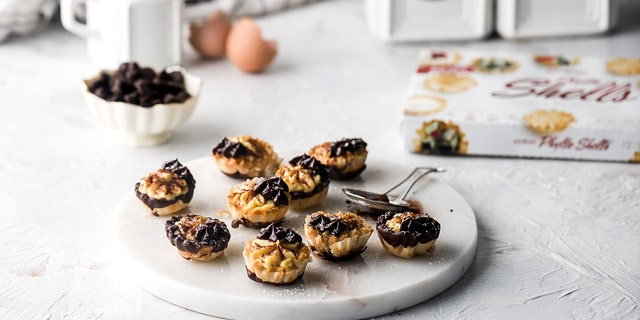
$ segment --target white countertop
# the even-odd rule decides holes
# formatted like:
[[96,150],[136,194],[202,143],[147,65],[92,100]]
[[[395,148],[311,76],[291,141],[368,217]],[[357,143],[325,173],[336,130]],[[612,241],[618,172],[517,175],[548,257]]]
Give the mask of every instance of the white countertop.
[[448,171],[438,177],[464,196],[476,213],[479,237],[475,262],[461,280],[439,295],[416,306],[378,318],[445,319],[640,318],[640,171],[638,164],[571,161],[449,157],[414,155],[404,150],[399,128],[401,113],[398,105],[406,92],[418,49],[424,45],[526,52],[541,50],[581,55],[638,57],[640,50],[640,7],[626,6],[622,13],[620,31],[600,36],[510,42],[497,39],[472,42],[392,45],[379,42],[367,32],[361,1],[328,1],[257,19],[266,37],[278,40],[279,52],[274,64],[262,75],[245,75],[226,60],[202,61],[185,45],[185,68],[203,79],[203,94],[191,119],[178,129],[169,144],[150,148],[124,147],[107,142],[81,99],[80,80],[98,72],[87,57],[85,41],[65,31],[56,20],[47,30],[29,37],[12,38],[0,45],[0,99],[3,111],[0,128],[0,319],[207,319],[211,318],[162,301],[137,286],[115,268],[111,223],[115,207],[141,177],[173,157],[185,162],[208,156],[211,148],[226,135],[249,134],[265,139],[283,153],[307,150],[310,145],[343,137],[361,137],[368,142],[370,155],[389,158],[410,167],[420,164],[446,167]]

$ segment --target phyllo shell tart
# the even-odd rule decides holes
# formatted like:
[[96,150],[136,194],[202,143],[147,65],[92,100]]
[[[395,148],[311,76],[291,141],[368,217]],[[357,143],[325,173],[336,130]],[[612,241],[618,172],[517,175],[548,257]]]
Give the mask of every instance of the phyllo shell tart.
[[290,207],[297,210],[307,208],[320,203],[326,198],[331,180],[328,168],[321,163],[316,159],[306,154],[303,154],[290,160],[286,166],[281,167],[276,171],[275,175],[281,177],[288,186],[291,197]]
[[334,142],[326,142],[320,145],[315,146],[310,150],[309,154],[320,161],[324,165],[328,167],[330,172],[331,178],[335,180],[344,180],[356,177],[366,168],[365,162],[368,154],[366,147],[367,143],[359,138],[347,138]]
[[474,68],[474,70],[485,73],[510,73],[515,71],[519,69],[520,65],[517,61],[510,59],[498,57],[483,57],[473,60],[471,64]]
[[447,122],[435,119],[427,122],[423,122],[422,127],[416,131],[419,138],[414,141],[415,145],[415,151],[422,152],[422,151],[433,154],[466,154],[468,150],[468,142],[465,138],[465,134],[456,123],[449,121]]
[[274,151],[271,145],[263,140],[246,135],[238,135],[233,137],[226,137],[212,149],[211,155],[217,165],[222,172],[230,177],[243,179],[264,176],[272,176],[275,171],[279,166],[282,160]]
[[232,187],[227,194],[227,202],[228,208],[233,218],[232,227],[237,228],[241,224],[247,227],[254,228],[262,228],[274,222],[280,222],[284,217],[289,208],[290,198],[289,190],[287,184],[279,177],[275,176],[268,178],[253,178]]
[[373,231],[372,227],[365,222],[364,218],[351,212],[344,213],[340,211],[334,214],[321,211],[318,211],[305,218],[304,231],[309,245],[314,253],[323,259],[335,261],[346,260],[356,257],[366,250],[366,244]]
[[311,251],[307,245],[303,243],[301,236],[291,229],[270,224],[270,225],[262,229],[256,238],[248,240],[243,251],[243,255],[248,277],[254,281],[276,285],[283,285],[292,283],[303,276],[307,265],[312,260]]
[[410,258],[416,255],[425,254],[432,248],[439,235],[441,227],[438,221],[437,221],[425,213],[403,212],[393,212],[389,211],[378,217],[376,227],[378,235],[384,248],[394,255],[404,258]]
[[207,261],[212,260],[223,254],[228,245],[231,236],[226,224],[222,221],[215,219],[198,215],[188,214],[184,216],[174,216],[165,222],[165,229],[167,237],[173,245],[177,247],[181,256],[189,260]]
[[137,183],[134,190],[136,195],[145,206],[150,210],[153,215],[160,216],[170,215],[186,207],[193,197],[195,186],[195,180],[188,168],[175,159],[167,162],[159,169],[154,172],[148,174]]

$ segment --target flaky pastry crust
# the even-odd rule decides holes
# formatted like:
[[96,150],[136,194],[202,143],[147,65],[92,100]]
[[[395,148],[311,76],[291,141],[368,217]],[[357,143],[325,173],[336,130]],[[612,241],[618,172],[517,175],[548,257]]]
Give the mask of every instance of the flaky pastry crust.
[[417,255],[423,255],[427,254],[434,245],[436,241],[435,239],[426,243],[420,243],[414,246],[405,247],[401,246],[394,246],[390,244],[379,234],[378,235],[380,240],[383,246],[387,251],[396,256],[403,258],[411,258]]
[[393,255],[403,258],[410,258],[416,255],[427,254],[429,250],[433,247],[440,234],[440,224],[427,214],[411,212],[387,212],[378,217],[376,225],[378,236],[384,248]]
[[275,241],[255,238],[247,241],[243,252],[243,256],[248,274],[251,279],[257,281],[277,285],[289,284],[302,277],[307,265],[311,260],[311,250],[303,242],[291,243],[279,240]]

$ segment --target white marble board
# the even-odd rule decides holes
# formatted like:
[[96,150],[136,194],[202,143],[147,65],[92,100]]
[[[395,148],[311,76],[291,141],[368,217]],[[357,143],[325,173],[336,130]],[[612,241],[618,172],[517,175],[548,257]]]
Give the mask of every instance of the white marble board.
[[[124,198],[116,210],[114,232],[119,244],[117,254],[124,274],[149,292],[169,302],[194,311],[225,318],[249,318],[272,319],[302,315],[308,319],[339,318],[364,318],[388,313],[406,308],[431,298],[451,286],[469,269],[475,255],[477,239],[477,227],[474,213],[463,197],[435,174],[422,179],[413,189],[407,198],[419,201],[427,212],[441,223],[441,233],[430,255],[404,259],[393,256],[384,250],[375,231],[369,240],[367,249],[361,256],[346,262],[329,262],[314,256],[302,279],[289,286],[273,286],[252,281],[247,277],[242,256],[245,241],[257,235],[257,230],[241,227],[233,230],[230,226],[231,218],[226,211],[226,194],[229,187],[240,182],[223,175],[209,157],[186,163],[196,180],[195,196],[189,207],[180,213],[191,213],[214,217],[226,222],[232,235],[230,243],[224,255],[210,262],[196,262],[183,259],[165,236],[164,224],[168,217],[153,217],[134,195],[133,188]],[[381,193],[406,176],[414,168],[402,168],[391,162],[368,159],[368,167],[360,177],[348,182],[332,181],[328,197],[321,205],[301,212],[289,211],[282,226],[293,228],[304,237],[302,228],[306,214],[318,210],[333,212],[347,209],[346,199],[340,190],[344,187],[360,188]],[[369,223],[374,224],[373,219],[367,218]]]

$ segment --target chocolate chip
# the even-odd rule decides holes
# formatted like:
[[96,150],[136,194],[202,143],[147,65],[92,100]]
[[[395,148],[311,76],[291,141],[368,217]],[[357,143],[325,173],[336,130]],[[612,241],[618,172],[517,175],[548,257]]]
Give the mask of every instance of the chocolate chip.
[[120,101],[147,107],[162,103],[180,103],[190,98],[190,94],[186,91],[184,76],[181,72],[177,71],[169,73],[164,70],[159,73],[148,67],[142,68],[135,62],[126,62],[121,64],[113,75],[103,72],[99,76],[97,80],[89,86],[89,91],[101,98],[108,101]]
[[106,99],[112,94],[108,88],[109,87],[99,87],[94,90],[94,94],[103,99]]
[[134,86],[136,91],[141,95],[147,96],[152,94],[154,90],[151,89],[150,84],[147,80],[146,82],[142,77],[134,82]]
[[184,101],[190,98],[190,96],[185,90],[181,90],[176,96],[178,100],[176,101]]
[[124,96],[123,98],[125,102],[132,104],[139,104],[140,96],[140,94],[139,93],[135,91],[125,95]]
[[146,80],[148,80],[150,81],[155,75],[156,74],[154,70],[150,68],[146,67],[146,68],[141,69],[140,73],[140,77]]
[[177,97],[172,94],[168,94],[164,96],[163,103],[165,104],[169,104],[173,102],[176,98]]

